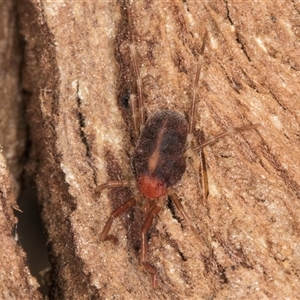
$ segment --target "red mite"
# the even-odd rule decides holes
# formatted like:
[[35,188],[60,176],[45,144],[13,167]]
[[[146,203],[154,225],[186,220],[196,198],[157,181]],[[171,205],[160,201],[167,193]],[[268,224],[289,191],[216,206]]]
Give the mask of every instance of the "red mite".
[[[135,177],[136,181],[127,180],[121,181],[109,181],[98,186],[95,190],[99,194],[104,188],[127,187],[135,187],[137,182],[139,191],[146,197],[150,204],[144,224],[141,230],[140,258],[142,264],[147,272],[151,274],[153,287],[156,288],[158,279],[156,268],[147,261],[147,234],[152,224],[154,218],[159,212],[161,208],[157,200],[161,197],[169,196],[189,226],[196,235],[197,233],[175,192],[170,188],[180,180],[186,168],[185,154],[190,145],[188,145],[187,140],[188,135],[193,133],[195,109],[196,97],[196,92],[198,85],[201,70],[200,61],[204,51],[207,38],[207,32],[203,39],[203,43],[201,49],[193,89],[193,98],[192,98],[188,122],[183,115],[177,112],[169,110],[163,110],[153,114],[145,123],[144,106],[142,95],[141,80],[137,64],[135,49],[131,43],[130,48],[134,67],[137,79],[138,99],[137,104],[133,101],[130,102],[133,119],[133,126],[135,135],[138,139],[132,158],[132,171]],[[108,234],[114,220],[137,202],[133,197],[116,209],[111,214],[100,235],[100,241],[112,240],[117,243],[117,238],[113,235]],[[233,132],[255,128],[259,125],[256,124],[248,126],[233,128],[214,137],[202,143],[195,148],[201,152],[203,147],[211,144],[220,138]],[[207,179],[203,180],[203,195],[207,197]],[[202,175],[206,176],[205,168]],[[129,14],[129,22],[132,21]]]
[[186,165],[184,154],[185,150],[186,142],[188,131],[188,124],[185,118],[180,114],[174,111],[168,110],[162,110],[153,115],[146,123],[144,128],[141,134],[134,152],[132,159],[133,172],[138,183],[138,188],[143,195],[148,198],[158,198],[167,194],[167,187],[172,186],[180,180],[185,171]]

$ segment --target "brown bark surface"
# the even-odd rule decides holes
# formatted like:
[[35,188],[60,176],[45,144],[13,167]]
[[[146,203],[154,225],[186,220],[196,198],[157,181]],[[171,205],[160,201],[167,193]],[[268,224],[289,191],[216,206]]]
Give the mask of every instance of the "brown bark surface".
[[26,256],[19,243],[17,232],[17,219],[14,214],[14,210],[18,209],[16,198],[19,193],[19,179],[23,166],[21,162],[24,154],[25,146],[25,135],[24,108],[21,100],[20,83],[20,65],[21,59],[20,36],[17,26],[16,1],[0,1],[0,112],[0,239],[1,243],[0,258],[0,299],[41,299],[41,295],[37,292],[38,284],[35,278],[31,276],[27,265]]
[[1,21],[0,28],[0,68],[1,72],[0,79],[0,138],[0,143],[14,182],[15,188],[18,189],[18,182],[20,174],[23,168],[22,163],[22,159],[25,147],[25,136],[26,130],[24,118],[24,106],[21,100],[20,79],[21,50],[20,37],[17,26],[16,1],[0,1],[0,17]]
[[14,184],[5,159],[2,153],[0,153],[0,238],[1,242],[0,261],[0,299],[41,299],[41,296],[37,290],[38,286],[36,279],[32,277],[27,266],[25,253],[19,244],[18,237],[15,232],[17,221],[13,209],[17,208]]
[[51,295],[56,299],[226,299],[298,299],[300,287],[299,209],[300,184],[299,159],[300,154],[299,47],[300,4],[295,2],[271,1],[254,2],[250,1],[135,1],[130,6],[132,13],[132,33],[142,80],[143,94],[148,115],[166,107],[186,114],[189,110],[198,55],[205,29],[208,33],[196,112],[196,128],[203,130],[207,138],[232,127],[261,123],[259,128],[231,135],[205,149],[208,164],[209,196],[205,202],[201,200],[199,176],[190,159],[185,174],[175,189],[198,232],[197,238],[170,205],[163,206],[149,237],[149,261],[157,268],[159,275],[159,288],[153,291],[149,275],[142,270],[139,261],[139,232],[142,221],[141,204],[113,223],[112,231],[119,239],[119,245],[100,242],[99,235],[112,209],[134,196],[140,198],[135,190],[119,189],[104,191],[99,199],[94,194],[95,187],[106,180],[131,179],[130,156],[133,146],[127,95],[136,93],[134,71],[130,58],[127,13],[128,3],[116,1],[86,1],[64,2],[31,0],[19,4],[22,32],[26,41],[23,88],[28,92],[28,116],[33,144],[29,169],[36,180],[51,252],[54,284]]

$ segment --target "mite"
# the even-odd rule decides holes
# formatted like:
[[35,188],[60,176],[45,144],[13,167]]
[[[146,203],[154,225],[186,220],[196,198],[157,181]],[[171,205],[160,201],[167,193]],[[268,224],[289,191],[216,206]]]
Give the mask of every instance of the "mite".
[[137,181],[140,192],[147,198],[158,198],[167,194],[167,188],[174,185],[181,179],[186,167],[185,159],[184,155],[188,131],[188,124],[185,118],[180,114],[174,111],[168,110],[163,110],[150,117],[142,131],[134,152],[132,159],[132,171]]
[[[187,150],[191,149],[188,136],[193,133],[195,115],[196,93],[200,76],[201,68],[201,61],[207,41],[207,31],[204,36],[197,65],[195,80],[193,86],[193,92],[188,121],[181,113],[170,110],[164,110],[156,112],[145,121],[144,106],[142,95],[141,79],[138,67],[135,50],[131,39],[130,50],[137,83],[137,102],[131,99],[130,103],[134,133],[137,140],[134,152],[131,158],[132,172],[136,180],[110,181],[100,185],[95,189],[98,194],[105,188],[128,187],[133,187],[137,186],[141,194],[145,197],[148,204],[147,216],[141,229],[140,242],[140,257],[141,263],[146,271],[151,275],[152,280],[152,284],[155,289],[158,285],[158,277],[156,268],[147,261],[147,234],[155,217],[159,212],[161,208],[159,199],[169,196],[193,232],[197,234],[196,230],[189,219],[178,197],[172,188],[181,178],[185,171]],[[133,197],[112,212],[103,229],[100,235],[100,240],[105,241],[110,240],[116,243],[118,241],[115,236],[109,234],[113,221],[128,209],[137,203]],[[214,137],[202,143],[195,148],[200,151],[204,146],[210,145],[220,138],[233,132],[255,128],[259,125],[250,125],[242,127],[233,128]],[[204,184],[203,190],[207,190],[207,184]],[[130,11],[129,13],[129,27],[131,22]],[[208,192],[203,192],[204,197]],[[206,176],[205,170],[203,175]]]

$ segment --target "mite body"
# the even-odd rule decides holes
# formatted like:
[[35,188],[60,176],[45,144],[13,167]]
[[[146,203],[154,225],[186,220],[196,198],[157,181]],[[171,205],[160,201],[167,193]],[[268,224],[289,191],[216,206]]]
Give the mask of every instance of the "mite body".
[[188,131],[188,124],[186,120],[180,113],[169,110],[163,110],[156,113],[147,120],[139,138],[132,159],[132,167],[133,173],[137,181],[140,192],[147,198],[158,198],[167,194],[167,188],[177,183],[185,172],[186,164],[184,156]]

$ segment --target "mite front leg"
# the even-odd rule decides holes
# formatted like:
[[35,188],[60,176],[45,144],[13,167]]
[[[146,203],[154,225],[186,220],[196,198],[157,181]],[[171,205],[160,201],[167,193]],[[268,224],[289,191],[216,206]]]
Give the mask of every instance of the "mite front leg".
[[114,220],[128,209],[134,205],[135,205],[136,201],[134,198],[132,198],[116,209],[112,212],[102,231],[100,235],[100,240],[103,241],[111,240],[112,241],[116,244],[118,241],[118,239],[113,235],[108,235],[108,233],[111,227]]
[[141,262],[145,268],[146,271],[151,274],[152,278],[152,284],[154,288],[157,288],[157,272],[156,268],[151,265],[147,260],[147,234],[152,224],[154,218],[159,212],[161,208],[160,206],[155,205],[151,210],[148,215],[144,224],[141,230],[141,251],[140,255],[141,257]]
[[103,190],[107,188],[114,188],[129,187],[133,187],[135,186],[135,182],[131,180],[124,180],[122,181],[107,181],[107,182],[100,185],[95,188],[95,192],[96,194],[100,194],[102,191]]

